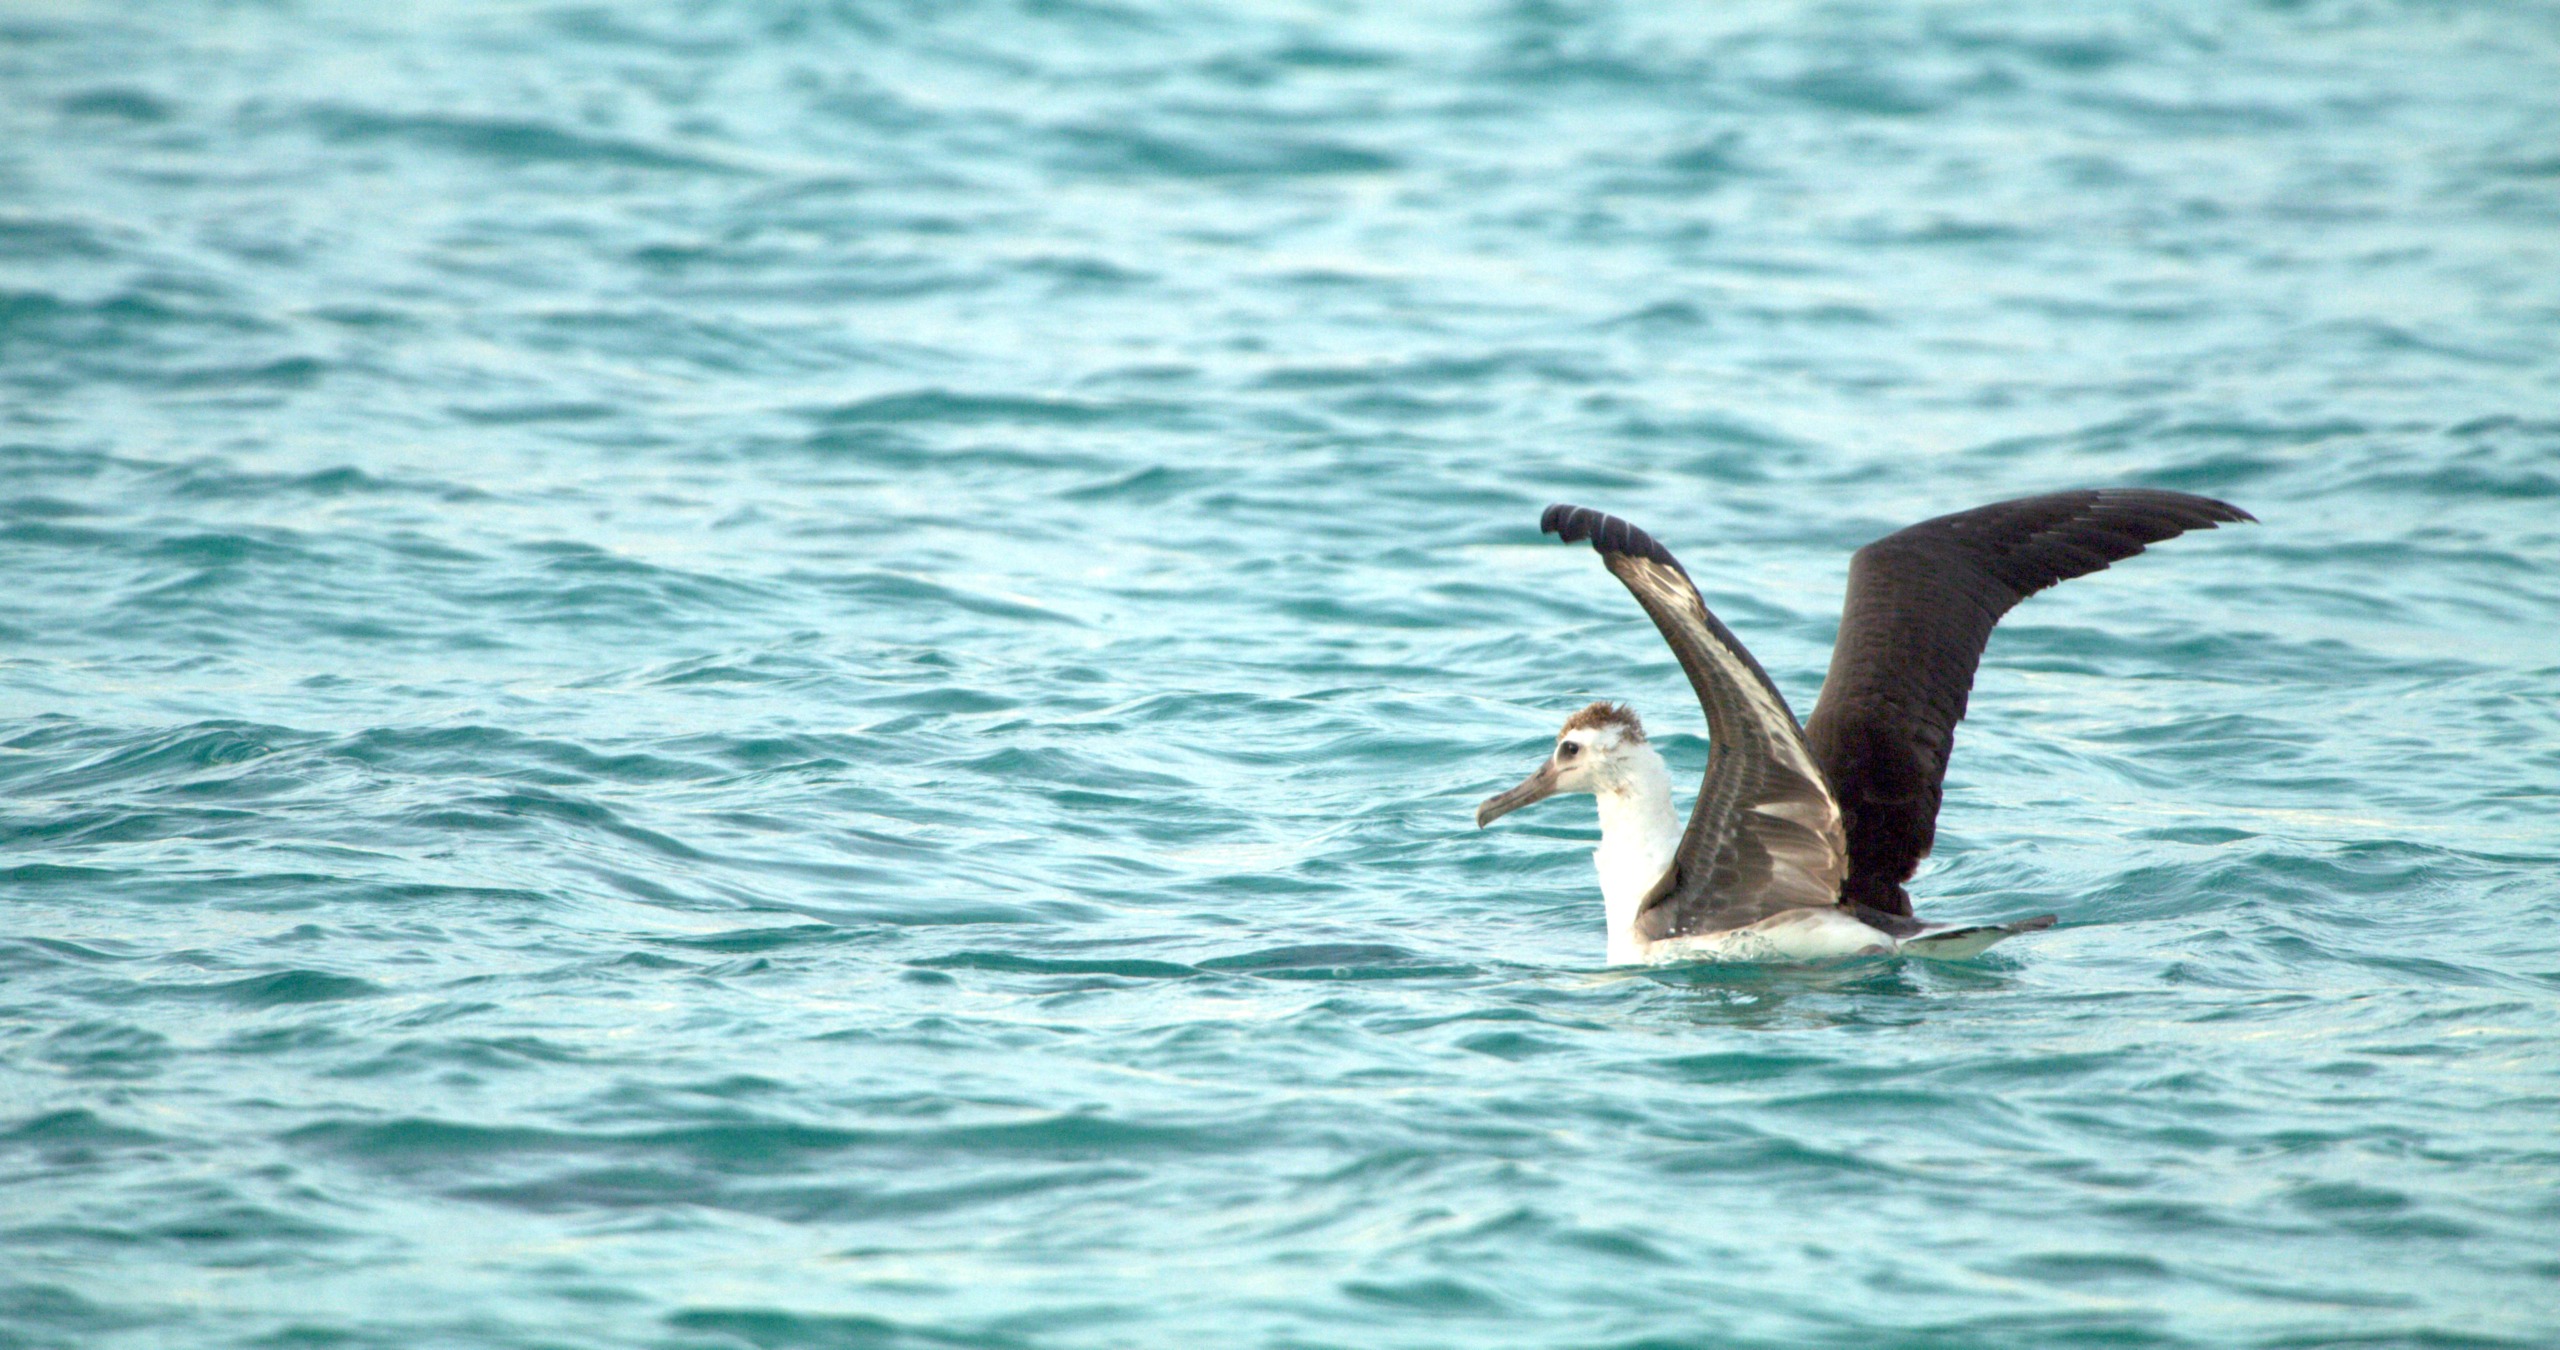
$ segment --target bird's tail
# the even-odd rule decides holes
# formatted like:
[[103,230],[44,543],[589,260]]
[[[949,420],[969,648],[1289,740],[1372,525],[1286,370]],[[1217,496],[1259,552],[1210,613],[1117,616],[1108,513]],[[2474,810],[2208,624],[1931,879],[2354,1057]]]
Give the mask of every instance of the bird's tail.
[[1927,932],[1901,941],[1899,951],[1910,956],[1934,960],[1959,960],[1974,957],[1995,943],[2011,935],[2051,928],[2057,921],[2057,915],[2048,914],[2006,923],[1948,928]]

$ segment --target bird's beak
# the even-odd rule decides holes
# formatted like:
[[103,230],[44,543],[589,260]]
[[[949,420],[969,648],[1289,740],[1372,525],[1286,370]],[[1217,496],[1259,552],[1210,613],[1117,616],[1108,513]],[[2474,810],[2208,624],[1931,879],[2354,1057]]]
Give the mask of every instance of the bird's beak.
[[1551,759],[1515,787],[1485,800],[1477,810],[1476,821],[1480,829],[1502,816],[1546,798],[1557,790],[1555,762]]

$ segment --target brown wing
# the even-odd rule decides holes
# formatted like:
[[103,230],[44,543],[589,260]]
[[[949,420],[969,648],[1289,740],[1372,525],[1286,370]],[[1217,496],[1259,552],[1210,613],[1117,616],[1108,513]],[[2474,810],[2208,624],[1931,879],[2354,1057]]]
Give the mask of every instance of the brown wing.
[[1893,915],[1912,912],[1902,886],[1931,848],[1955,726],[1963,717],[1981,653],[1997,621],[2023,598],[2063,580],[2094,572],[2183,532],[2255,518],[2228,503],[2173,491],[2097,488],[2011,500],[1928,520],[1877,540],[1854,554],[1834,657],[1805,735],[1843,811],[1850,862],[1842,899]]
[[1678,561],[1648,534],[1616,517],[1560,504],[1545,511],[1540,528],[1569,542],[1587,539],[1648,613],[1677,657],[1705,712],[1710,734],[1709,766],[1670,872],[1638,912],[1637,932],[1649,940],[1745,926],[1786,908],[1834,905],[1847,864],[1840,815],[1787,704],[1754,658],[1710,611]]

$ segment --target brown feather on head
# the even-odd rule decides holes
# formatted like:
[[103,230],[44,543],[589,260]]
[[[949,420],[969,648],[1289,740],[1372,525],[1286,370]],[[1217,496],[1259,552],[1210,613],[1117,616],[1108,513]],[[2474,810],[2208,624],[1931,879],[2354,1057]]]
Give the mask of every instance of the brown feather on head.
[[1625,740],[1640,742],[1646,739],[1640,721],[1630,707],[1624,704],[1601,701],[1591,704],[1571,715],[1562,726],[1560,735],[1579,729],[1596,729],[1606,726],[1619,728]]
[[1647,746],[1640,722],[1627,705],[1602,701],[1584,707],[1566,719],[1552,754],[1522,783],[1479,804],[1476,819],[1479,828],[1520,808],[1563,792],[1595,792],[1615,790],[1625,781],[1626,765],[1650,760],[1658,769],[1659,760]]

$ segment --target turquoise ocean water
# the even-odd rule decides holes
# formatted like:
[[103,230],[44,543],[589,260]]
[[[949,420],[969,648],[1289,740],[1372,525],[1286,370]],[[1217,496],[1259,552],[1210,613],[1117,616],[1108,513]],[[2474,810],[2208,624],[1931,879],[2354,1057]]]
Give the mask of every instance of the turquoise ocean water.
[[[19,3],[0,6],[0,1309],[3,1347],[2291,1347],[2560,1345],[2560,9],[2542,3],[1630,5],[1626,3]],[[2104,483],[2227,496],[2266,523],[2193,536],[2028,603],[1997,634],[1962,734],[1922,912],[1962,920],[2055,910],[2064,925],[1963,965],[1608,973],[1582,800],[1473,830],[1472,804],[1534,766],[1562,713],[1596,696],[1633,700],[1688,786],[1707,747],[1670,655],[1592,555],[1536,536],[1550,500],[1612,509],[1661,534],[1803,712],[1819,686],[1849,550],[1895,525],[2003,496]]]

